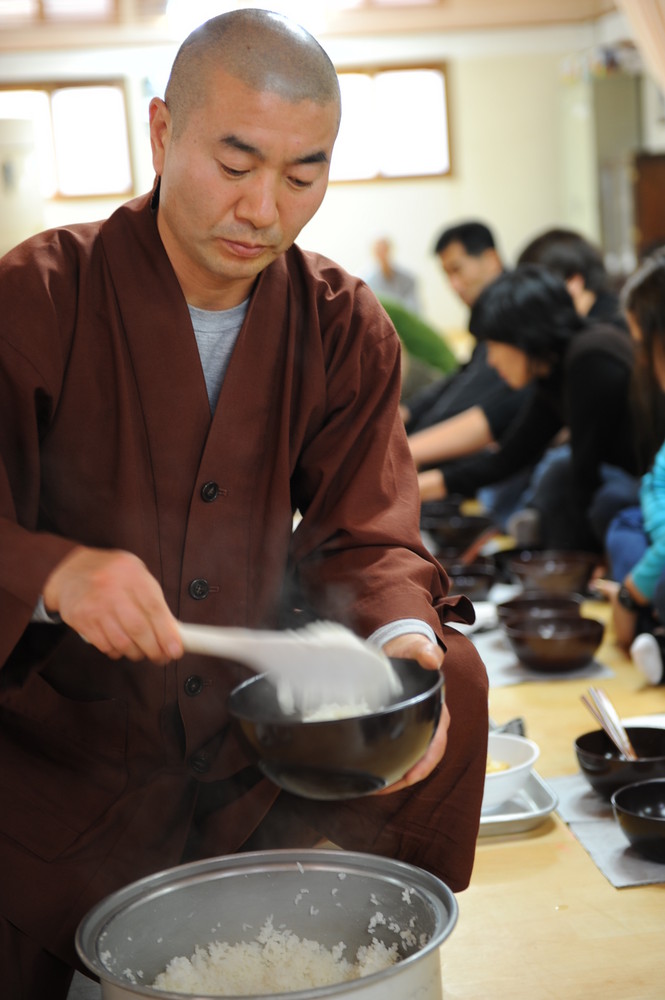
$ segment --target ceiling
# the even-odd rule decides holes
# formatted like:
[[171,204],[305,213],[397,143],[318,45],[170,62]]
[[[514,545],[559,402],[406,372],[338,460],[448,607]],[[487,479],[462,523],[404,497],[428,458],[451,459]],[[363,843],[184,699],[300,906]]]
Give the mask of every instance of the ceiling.
[[[329,35],[371,35],[391,33],[419,33],[431,31],[480,30],[582,23],[595,20],[616,10],[615,0],[350,0],[350,9],[343,10],[338,0],[332,3],[334,10],[325,15],[325,27],[317,32],[320,38]],[[0,51],[103,45],[132,42],[145,44],[174,40],[165,15],[166,0],[111,0],[112,16],[104,21],[99,19],[82,22],[71,16],[71,10],[77,8],[69,2],[69,16],[55,19],[48,16],[49,4],[44,0],[33,0],[36,12],[32,21],[17,19],[8,22],[3,16],[0,2]],[[225,6],[243,7],[250,5],[244,0],[233,0]],[[265,8],[277,8],[279,4],[265,0]],[[52,10],[58,9],[58,2],[50,0]]]

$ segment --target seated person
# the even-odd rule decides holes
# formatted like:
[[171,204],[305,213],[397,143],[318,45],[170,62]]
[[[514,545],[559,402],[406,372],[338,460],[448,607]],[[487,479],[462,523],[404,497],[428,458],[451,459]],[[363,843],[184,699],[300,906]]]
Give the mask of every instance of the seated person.
[[[486,350],[484,345],[476,345],[469,361],[457,371],[410,398],[407,407],[401,407],[408,435],[455,415],[492,397],[513,398],[515,394],[486,362]],[[491,231],[484,223],[471,220],[447,228],[438,236],[434,251],[453,290],[471,310],[481,291],[504,270]]]
[[665,683],[665,473],[665,427],[663,397],[665,389],[665,256],[655,256],[645,260],[625,285],[622,295],[631,334],[636,342],[640,363],[635,368],[641,390],[640,399],[646,403],[640,414],[640,442],[644,445],[648,471],[641,477],[637,504],[620,511],[611,522],[605,538],[611,580],[596,581],[596,589],[611,600],[617,644],[629,651],[635,665],[651,683]]
[[578,313],[563,281],[543,267],[522,264],[513,272],[503,274],[483,292],[474,308],[472,333],[488,347],[488,361],[514,389],[534,385],[533,395],[493,451],[442,465],[419,474],[421,500],[436,499],[451,494],[474,495],[481,486],[496,482],[539,460],[555,436],[566,426],[569,432],[572,458],[569,474],[557,499],[557,516],[546,544],[558,548],[598,547],[587,519],[587,508],[601,481],[600,468],[604,462],[634,473],[637,467],[628,394],[633,365],[633,348],[629,337],[612,326],[592,324]]
[[[401,408],[416,465],[431,463],[433,448],[439,450],[437,456],[440,461],[483,448],[498,439],[514,418],[531,391],[530,387],[515,391],[502,380],[487,362],[486,344],[476,344],[468,362],[456,372],[409,397]],[[468,220],[446,228],[437,239],[434,251],[453,290],[471,311],[482,290],[504,271],[492,231],[483,222]],[[528,482],[528,469],[513,478],[482,491],[481,498],[486,509],[501,523],[513,510],[514,504]],[[450,428],[430,434],[428,428],[443,427],[452,417],[455,421]]]

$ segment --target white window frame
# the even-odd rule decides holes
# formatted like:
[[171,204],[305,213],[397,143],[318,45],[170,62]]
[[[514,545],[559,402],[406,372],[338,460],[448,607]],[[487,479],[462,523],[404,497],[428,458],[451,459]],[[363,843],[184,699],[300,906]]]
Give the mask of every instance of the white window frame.
[[[342,125],[332,160],[331,183],[336,184],[439,177],[451,176],[452,172],[452,153],[451,146],[447,65],[443,63],[404,64],[337,69],[342,91]],[[443,90],[440,104],[441,118],[435,123],[440,127],[441,149],[441,165],[435,168],[431,166],[431,153],[423,144],[423,157],[420,169],[414,163],[407,169],[390,169],[386,160],[382,162],[377,152],[389,130],[380,131],[381,121],[390,119],[390,107],[381,109],[381,87],[375,85],[380,78],[389,75],[393,77],[399,74],[436,74],[440,76]],[[356,95],[352,113],[354,120],[349,131],[345,133],[344,77],[348,75],[367,79],[367,106],[361,109],[362,95]],[[367,156],[378,156],[375,169],[370,169],[365,161]],[[395,140],[395,146],[403,149],[404,137],[404,132]],[[354,149],[359,150],[357,171],[353,169]],[[372,123],[378,121],[377,136],[372,136]],[[411,157],[418,159],[417,152],[411,148]],[[378,114],[371,110],[379,101]],[[409,122],[404,121],[404,130],[408,132]],[[410,138],[417,144],[417,135]],[[342,167],[335,166],[342,161]]]
[[[44,196],[48,200],[65,200],[69,201],[93,198],[114,198],[130,196],[134,193],[136,184],[129,125],[127,94],[124,80],[117,78],[103,78],[101,79],[89,80],[27,81],[10,85],[0,85],[0,93],[23,92],[34,92],[43,93],[48,97],[52,139],[51,143],[53,163],[54,189]],[[96,190],[88,188],[84,191],[63,191],[60,187],[56,145],[53,139],[53,114],[52,101],[55,93],[65,90],[82,90],[99,87],[110,88],[118,91],[121,97],[127,146],[129,180],[125,186],[111,189]],[[82,129],[85,130],[85,122],[82,122]]]

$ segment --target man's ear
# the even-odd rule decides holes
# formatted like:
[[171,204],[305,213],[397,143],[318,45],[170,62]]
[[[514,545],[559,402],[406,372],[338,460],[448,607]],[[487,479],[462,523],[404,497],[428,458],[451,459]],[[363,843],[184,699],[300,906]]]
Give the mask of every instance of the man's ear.
[[164,101],[158,98],[153,98],[150,102],[149,108],[150,138],[153,165],[156,175],[161,176],[171,129],[171,118],[169,110]]

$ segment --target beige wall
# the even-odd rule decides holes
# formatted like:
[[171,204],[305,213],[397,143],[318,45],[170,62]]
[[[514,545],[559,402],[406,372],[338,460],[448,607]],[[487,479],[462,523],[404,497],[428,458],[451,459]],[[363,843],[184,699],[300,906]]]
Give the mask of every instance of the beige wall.
[[469,217],[481,218],[491,226],[508,263],[533,232],[560,221],[562,206],[559,145],[559,55],[545,53],[457,59],[449,63],[453,164],[453,176],[439,179],[361,184],[332,185],[318,214],[301,235],[301,245],[324,252],[358,274],[366,271],[372,239],[383,232],[392,238],[398,260],[419,275],[426,314],[440,328],[463,325],[466,312],[446,286],[437,261],[430,252],[438,234],[448,224]]
[[[318,215],[301,234],[300,244],[327,254],[358,274],[366,272],[371,243],[378,234],[392,237],[397,258],[419,275],[426,316],[441,329],[464,326],[466,313],[448,289],[431,250],[436,235],[449,223],[470,216],[484,218],[495,231],[502,252],[508,264],[534,232],[556,223],[576,224],[592,237],[596,236],[595,184],[589,173],[591,151],[584,146],[585,127],[575,118],[578,108],[559,73],[563,58],[595,45],[602,37],[598,24],[569,27],[396,36],[355,39],[321,39],[339,68],[363,64],[411,64],[421,61],[446,61],[450,76],[449,108],[452,133],[453,173],[449,178],[332,186]],[[130,126],[140,191],[150,186],[152,173],[141,81],[145,76],[164,84],[176,45],[70,52],[0,53],[0,81],[125,75],[132,118]],[[105,200],[47,203],[44,208],[46,226],[107,216],[115,203]]]

